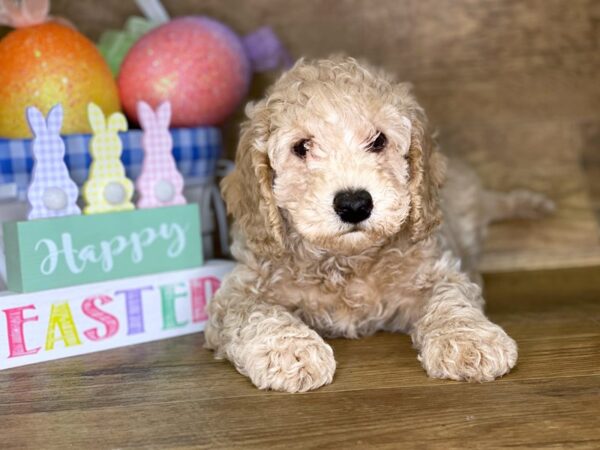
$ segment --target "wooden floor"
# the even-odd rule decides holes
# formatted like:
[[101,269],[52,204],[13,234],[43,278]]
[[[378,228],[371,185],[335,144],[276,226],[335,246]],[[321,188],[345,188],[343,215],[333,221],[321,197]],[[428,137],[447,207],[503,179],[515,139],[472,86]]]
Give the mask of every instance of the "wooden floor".
[[600,267],[591,270],[489,275],[487,279],[490,316],[507,329],[520,345],[520,361],[515,371],[495,383],[468,384],[428,379],[419,365],[407,336],[383,334],[359,341],[333,340],[338,368],[334,383],[313,393],[292,395],[258,391],[227,363],[215,361],[202,347],[203,335],[195,335],[0,372],[0,448],[221,448],[424,448],[600,448],[600,311],[599,292]]

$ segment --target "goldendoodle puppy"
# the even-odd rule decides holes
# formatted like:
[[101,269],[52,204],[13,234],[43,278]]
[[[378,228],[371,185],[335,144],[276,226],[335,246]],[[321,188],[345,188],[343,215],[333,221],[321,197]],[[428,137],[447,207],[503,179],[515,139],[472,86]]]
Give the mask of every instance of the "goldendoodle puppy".
[[408,84],[396,83],[390,76],[347,57],[310,62],[300,61],[274,84],[265,99],[247,107],[248,121],[243,125],[235,171],[223,180],[223,195],[234,220],[233,253],[239,264],[226,280],[209,306],[210,317],[205,334],[207,347],[214,350],[217,358],[228,358],[242,374],[247,375],[258,388],[294,392],[314,389],[332,381],[336,365],[332,349],[321,336],[357,338],[381,330],[409,333],[419,353],[418,359],[431,377],[483,382],[506,374],[517,362],[517,343],[485,316],[476,265],[483,230],[491,221],[514,217],[535,217],[553,209],[553,203],[540,195],[523,190],[503,194],[484,190],[473,173],[456,162],[448,161],[436,149],[424,112],[415,99]]

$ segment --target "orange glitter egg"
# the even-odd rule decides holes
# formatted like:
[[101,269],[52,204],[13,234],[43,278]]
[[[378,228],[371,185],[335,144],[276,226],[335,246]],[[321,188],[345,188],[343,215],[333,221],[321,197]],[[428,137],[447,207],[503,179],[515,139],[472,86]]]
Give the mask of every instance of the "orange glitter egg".
[[78,32],[66,26],[51,22],[20,28],[11,32],[0,41],[0,137],[15,138],[31,137],[25,118],[25,111],[28,106],[35,106],[45,114],[57,103],[62,103],[65,114],[62,130],[62,134],[85,133],[91,132],[87,118],[87,103],[93,102],[100,106],[106,115],[120,110],[119,96],[115,81],[107,64],[92,42]]

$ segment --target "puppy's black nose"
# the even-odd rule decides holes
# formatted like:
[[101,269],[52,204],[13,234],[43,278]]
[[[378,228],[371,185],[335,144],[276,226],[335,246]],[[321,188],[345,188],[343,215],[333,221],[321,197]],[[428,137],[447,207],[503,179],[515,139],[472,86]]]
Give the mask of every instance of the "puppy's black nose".
[[347,190],[338,192],[335,196],[333,202],[334,210],[343,222],[355,224],[359,223],[367,219],[371,214],[373,207],[373,203],[372,198],[369,192],[365,190]]

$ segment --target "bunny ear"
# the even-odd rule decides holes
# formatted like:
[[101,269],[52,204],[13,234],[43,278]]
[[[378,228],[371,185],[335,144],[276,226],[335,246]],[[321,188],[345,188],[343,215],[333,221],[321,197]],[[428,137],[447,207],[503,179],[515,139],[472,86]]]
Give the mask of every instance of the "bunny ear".
[[147,103],[143,101],[139,101],[137,104],[137,111],[138,119],[140,123],[144,129],[151,129],[156,127],[156,118],[154,112],[151,108]]
[[33,24],[43,23],[46,19],[48,15],[50,7],[49,4],[49,0],[22,0],[21,5],[22,3],[23,14],[26,18],[29,25],[35,25]]
[[18,22],[21,16],[20,6],[11,0],[0,0],[0,25],[6,25],[11,27],[15,27],[15,22]]
[[158,126],[161,128],[168,129],[170,124],[171,116],[171,105],[169,101],[165,101],[158,107],[156,115]]
[[88,103],[88,119],[93,131],[97,134],[106,131],[106,123],[104,114],[101,109],[97,105],[93,103]]
[[109,118],[108,123],[108,130],[114,132],[125,131],[129,128],[125,116],[121,113],[117,113],[112,114]]
[[0,0],[0,23],[6,25],[18,28],[39,24],[46,21],[49,10],[49,0],[22,0],[19,2],[12,0]]
[[28,123],[33,135],[38,136],[47,133],[47,128],[45,119],[42,113],[35,107],[31,106],[26,109],[26,114]]
[[61,104],[56,104],[50,111],[47,118],[47,128],[50,134],[55,135],[59,135],[63,120],[63,109]]

